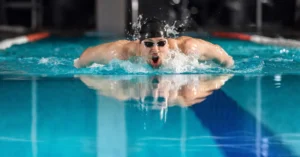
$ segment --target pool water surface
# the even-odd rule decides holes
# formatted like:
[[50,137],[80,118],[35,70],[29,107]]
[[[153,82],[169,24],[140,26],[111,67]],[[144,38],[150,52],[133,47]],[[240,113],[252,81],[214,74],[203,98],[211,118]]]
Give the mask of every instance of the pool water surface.
[[274,156],[300,156],[300,129],[298,122],[300,112],[299,107],[300,97],[299,68],[300,49],[253,44],[249,42],[210,38],[211,42],[221,45],[235,60],[237,65],[232,69],[227,69],[209,64],[200,67],[193,64],[185,66],[167,66],[155,71],[145,64],[134,64],[127,61],[114,60],[107,65],[97,65],[81,69],[73,68],[73,62],[86,47],[114,40],[100,37],[64,38],[51,38],[34,43],[14,46],[6,50],[0,52],[0,113],[1,117],[0,130],[0,156],[22,157],[53,156],[149,156],[178,157],[201,156],[226,157],[257,156],[261,157]]

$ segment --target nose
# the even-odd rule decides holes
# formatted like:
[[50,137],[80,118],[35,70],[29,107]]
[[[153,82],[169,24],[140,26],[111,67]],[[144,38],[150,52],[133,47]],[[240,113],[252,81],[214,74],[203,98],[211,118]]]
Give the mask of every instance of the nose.
[[158,51],[158,47],[159,46],[155,45],[150,49],[154,52],[158,52],[159,50]]

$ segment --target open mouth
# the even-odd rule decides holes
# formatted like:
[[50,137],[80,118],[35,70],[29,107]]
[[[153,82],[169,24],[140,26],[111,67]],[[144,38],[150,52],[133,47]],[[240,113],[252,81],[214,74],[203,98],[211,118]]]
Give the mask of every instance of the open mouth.
[[156,63],[158,62],[159,58],[159,56],[152,56],[152,59],[153,63],[157,64]]

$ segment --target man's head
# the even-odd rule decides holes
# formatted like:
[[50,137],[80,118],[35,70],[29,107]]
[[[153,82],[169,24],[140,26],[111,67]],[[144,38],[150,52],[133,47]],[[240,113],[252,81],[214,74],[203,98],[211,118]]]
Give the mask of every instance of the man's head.
[[146,21],[142,24],[140,32],[140,55],[145,58],[150,65],[155,68],[157,68],[162,64],[162,60],[164,59],[167,54],[168,50],[169,52],[169,47],[166,33],[165,28],[165,24],[157,19],[151,19]]

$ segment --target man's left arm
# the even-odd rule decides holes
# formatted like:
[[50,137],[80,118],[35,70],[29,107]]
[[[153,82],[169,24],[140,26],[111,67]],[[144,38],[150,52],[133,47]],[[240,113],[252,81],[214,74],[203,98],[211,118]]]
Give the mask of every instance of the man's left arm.
[[228,68],[233,66],[234,65],[234,61],[232,57],[229,55],[228,54],[223,48],[218,45],[207,42],[204,44],[207,46],[207,50],[203,52],[203,56],[209,59],[214,60],[221,64],[223,66],[228,67]]
[[178,40],[179,45],[182,51],[187,54],[194,54],[192,53],[199,55],[199,60],[212,60],[216,61],[223,66],[227,67],[231,67],[234,65],[234,61],[231,56],[226,53],[224,49],[219,46],[203,40],[189,37],[179,37]]

